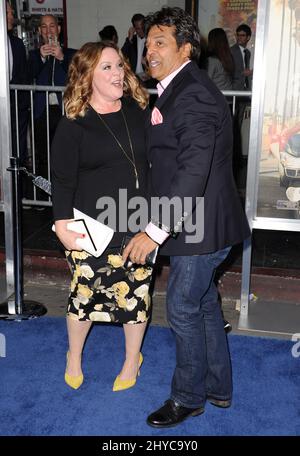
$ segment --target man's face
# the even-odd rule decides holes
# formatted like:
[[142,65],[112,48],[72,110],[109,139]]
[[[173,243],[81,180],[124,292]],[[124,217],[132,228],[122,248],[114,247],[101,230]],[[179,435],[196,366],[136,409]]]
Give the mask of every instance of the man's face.
[[175,26],[159,26],[154,25],[149,31],[146,44],[147,48],[147,59],[149,66],[149,70],[152,77],[160,81],[177,69],[185,62],[189,59],[191,47],[190,43],[185,43],[178,49],[175,37]]
[[43,43],[46,44],[49,42],[49,37],[53,39],[58,38],[60,31],[60,27],[57,23],[54,17],[50,15],[46,16],[42,16],[41,21],[39,28],[39,32],[42,37]]
[[247,44],[251,37],[250,36],[245,33],[247,32],[240,30],[242,31],[237,32],[236,35],[237,43],[238,45],[243,47],[246,48]]
[[134,27],[137,35],[141,38],[145,37],[144,36],[144,21],[142,20],[140,21],[135,21],[134,23]]
[[13,29],[14,21],[14,13],[12,8],[8,2],[6,2],[6,6],[7,24],[7,30],[10,31]]

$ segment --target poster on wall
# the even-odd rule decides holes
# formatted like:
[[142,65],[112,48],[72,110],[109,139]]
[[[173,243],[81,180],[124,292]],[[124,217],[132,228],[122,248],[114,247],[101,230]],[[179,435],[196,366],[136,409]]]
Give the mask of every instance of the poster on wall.
[[230,46],[235,45],[235,31],[238,26],[243,23],[249,25],[252,31],[252,37],[248,44],[248,48],[250,49],[254,46],[255,38],[257,11],[257,6],[258,0],[200,0],[198,9],[199,11],[198,22],[202,36],[206,37],[211,29],[219,27],[224,29],[227,34]]
[[29,13],[32,15],[48,14],[59,15],[63,15],[63,0],[28,0]]
[[294,190],[292,196],[297,194],[300,190],[300,38],[300,0],[270,0],[269,18],[264,46],[266,71],[266,78],[264,92],[262,123],[262,140],[260,149],[257,202],[257,217],[266,217],[292,219],[299,218],[299,203],[289,200],[286,195],[287,188],[292,187],[299,190]]

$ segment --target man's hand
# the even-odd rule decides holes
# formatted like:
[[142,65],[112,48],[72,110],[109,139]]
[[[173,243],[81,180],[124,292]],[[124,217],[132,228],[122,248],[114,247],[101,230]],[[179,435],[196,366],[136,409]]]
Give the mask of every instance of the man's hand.
[[243,73],[244,75],[248,77],[251,76],[252,76],[253,72],[253,70],[251,69],[245,69]]
[[122,258],[125,263],[129,255],[130,260],[134,263],[139,264],[145,264],[147,255],[155,249],[159,245],[151,239],[147,234],[143,232],[144,233],[139,233],[133,237],[129,243],[124,250]]
[[51,48],[52,48],[51,51],[52,52],[51,55],[55,57],[57,60],[62,61],[64,59],[64,55],[62,51],[62,49],[59,44],[55,45],[52,45]]
[[51,55],[52,49],[51,51],[52,46],[48,44],[44,44],[44,45],[40,47],[40,53],[43,59],[44,57],[44,60],[47,56]]
[[64,57],[62,50],[62,48],[58,45],[53,44],[53,45],[48,44],[44,44],[44,45],[40,47],[40,52],[41,56],[45,59],[48,56],[52,56],[56,58],[57,60],[62,61]]
[[135,33],[135,28],[132,26],[131,26],[128,31],[128,39],[131,43],[133,38],[133,37]]

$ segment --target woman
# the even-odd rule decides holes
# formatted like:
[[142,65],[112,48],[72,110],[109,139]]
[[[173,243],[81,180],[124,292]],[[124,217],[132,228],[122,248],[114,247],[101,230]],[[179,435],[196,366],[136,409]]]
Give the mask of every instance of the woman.
[[125,221],[117,218],[114,236],[107,250],[98,259],[79,249],[76,241],[80,235],[67,229],[67,224],[73,217],[73,207],[96,219],[99,214],[99,200],[104,196],[116,203],[116,214],[122,216],[120,189],[127,191],[127,199],[145,194],[147,167],[144,139],[144,123],[147,113],[148,95],[142,87],[114,43],[110,42],[86,43],[75,55],[69,69],[69,80],[64,97],[65,115],[58,127],[53,141],[51,158],[52,164],[53,208],[56,234],[66,249],[67,260],[73,272],[67,314],[67,324],[69,343],[65,382],[76,390],[83,381],[81,366],[81,356],[84,343],[93,321],[106,321],[122,323],[125,335],[126,355],[124,365],[113,386],[114,391],[134,386],[143,359],[140,350],[150,311],[150,305],[148,292],[152,269],[135,265],[129,270],[125,268],[119,252],[124,234],[118,226]]
[[209,76],[220,90],[232,90],[232,83],[234,72],[234,63],[225,31],[221,28],[215,28],[210,31],[208,35],[208,55],[206,67]]

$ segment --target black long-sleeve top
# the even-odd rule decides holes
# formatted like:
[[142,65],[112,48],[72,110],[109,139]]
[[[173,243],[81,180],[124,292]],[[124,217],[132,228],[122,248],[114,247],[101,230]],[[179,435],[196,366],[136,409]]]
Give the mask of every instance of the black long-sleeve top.
[[[51,153],[52,196],[54,219],[57,220],[73,218],[73,207],[96,219],[103,210],[107,211],[107,206],[100,209],[100,197],[110,197],[116,204],[116,226],[112,226],[113,219],[107,221],[107,225],[111,226],[116,232],[110,246],[121,244],[124,234],[130,231],[119,227],[119,213],[126,214],[126,204],[123,194],[120,199],[119,189],[127,189],[127,200],[136,196],[146,196],[148,163],[146,159],[145,142],[145,118],[148,114],[148,110],[142,110],[131,98],[122,98],[122,109],[126,119],[131,138],[139,181],[139,189],[136,188],[136,180],[133,166],[127,158],[110,132],[106,128],[96,112],[90,107],[84,116],[73,120],[63,117],[58,125],[52,145]],[[121,144],[128,156],[132,158],[130,146],[125,124],[121,111],[101,115]],[[125,220],[127,220],[132,211],[128,210],[128,215]],[[124,216],[121,221],[124,225]]]

